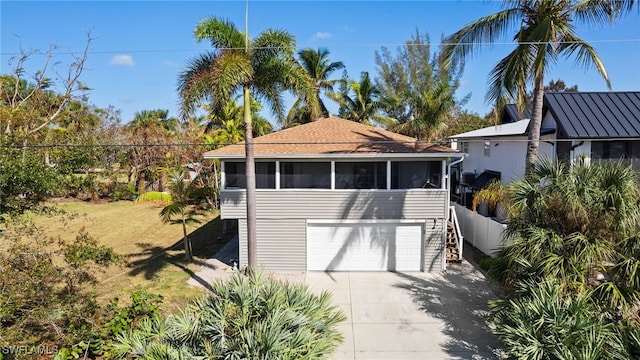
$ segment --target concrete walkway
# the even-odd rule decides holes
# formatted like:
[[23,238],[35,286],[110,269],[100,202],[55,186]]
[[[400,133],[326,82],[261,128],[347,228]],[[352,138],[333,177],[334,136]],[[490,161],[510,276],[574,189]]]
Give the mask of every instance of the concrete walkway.
[[496,297],[487,285],[483,275],[465,260],[460,264],[448,264],[448,271],[442,274],[414,273],[307,273],[306,282],[315,292],[326,290],[333,294],[334,303],[342,309],[349,319],[339,326],[346,339],[335,354],[334,359],[390,359],[500,359],[500,344],[484,321],[488,312],[487,301]]

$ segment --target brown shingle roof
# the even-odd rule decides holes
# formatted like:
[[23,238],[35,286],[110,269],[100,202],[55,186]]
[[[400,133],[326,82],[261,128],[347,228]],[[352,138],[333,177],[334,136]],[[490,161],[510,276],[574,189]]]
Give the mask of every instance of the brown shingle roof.
[[[254,153],[256,157],[303,156],[351,154],[351,155],[384,154],[411,154],[432,153],[445,155],[457,153],[457,151],[451,148],[417,140],[413,138],[359,123],[335,117],[331,117],[318,120],[258,137],[254,139]],[[205,153],[205,158],[227,158],[244,157],[244,143],[230,145]]]

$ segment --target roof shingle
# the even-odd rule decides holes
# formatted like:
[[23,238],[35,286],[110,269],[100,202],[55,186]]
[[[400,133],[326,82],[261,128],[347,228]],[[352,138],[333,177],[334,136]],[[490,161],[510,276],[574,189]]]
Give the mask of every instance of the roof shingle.
[[[440,153],[445,156],[459,152],[451,148],[427,142],[374,127],[335,117],[331,117],[318,120],[258,137],[254,138],[254,155],[258,157],[293,156],[291,155],[306,156],[337,154],[401,154]],[[227,158],[244,157],[245,148],[243,142],[216,149],[205,153],[205,158]]]

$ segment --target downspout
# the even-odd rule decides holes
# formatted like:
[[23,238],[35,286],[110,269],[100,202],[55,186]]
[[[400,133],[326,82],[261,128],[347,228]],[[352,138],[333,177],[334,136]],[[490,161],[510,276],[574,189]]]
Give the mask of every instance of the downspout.
[[[466,153],[463,153],[461,157],[457,160],[452,162],[448,165],[448,170],[446,179],[447,183],[447,198],[446,202],[447,206],[447,210],[449,207],[450,200],[451,186],[450,180],[451,174],[451,169],[453,166],[458,164],[462,162],[467,155]],[[451,212],[447,211],[447,221],[450,221],[450,213]]]

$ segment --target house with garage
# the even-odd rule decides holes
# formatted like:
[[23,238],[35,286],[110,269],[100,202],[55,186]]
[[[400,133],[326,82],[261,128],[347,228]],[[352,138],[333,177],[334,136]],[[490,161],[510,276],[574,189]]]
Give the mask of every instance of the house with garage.
[[[256,199],[257,263],[266,269],[277,271],[442,271],[446,268],[447,252],[451,260],[459,260],[462,237],[455,237],[455,224],[450,221],[450,205],[448,179],[450,167],[462,158],[462,154],[454,149],[339,118],[329,117],[255,138],[254,147],[256,178]],[[247,265],[245,146],[241,143],[206,152],[205,158],[220,160],[222,169],[221,219],[237,219],[240,245],[239,266]]]
[[[578,158],[590,163],[605,161],[619,161],[630,164],[640,172],[640,92],[546,92],[543,98],[543,117],[539,147],[539,157],[573,164]],[[502,124],[451,136],[451,147],[468,154],[463,163],[458,164],[454,172],[457,186],[454,191],[455,197],[461,205],[469,207],[474,193],[484,188],[493,178],[508,183],[523,176],[524,172],[531,113],[529,108],[520,114],[514,104],[504,107]],[[500,244],[493,239],[500,238],[503,225],[488,223],[474,215],[469,215],[457,207],[464,235],[484,252],[491,255]]]

